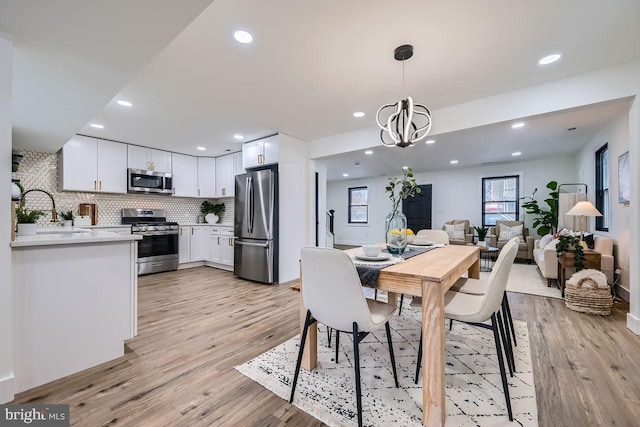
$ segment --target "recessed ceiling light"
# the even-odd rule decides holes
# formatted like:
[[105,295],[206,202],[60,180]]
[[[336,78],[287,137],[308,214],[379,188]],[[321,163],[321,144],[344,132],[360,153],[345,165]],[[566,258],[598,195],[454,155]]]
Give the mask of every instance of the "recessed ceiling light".
[[366,150],[364,153],[367,155],[372,155],[373,153],[373,151],[371,150]]
[[235,134],[234,133],[233,138],[237,140],[241,140],[244,139],[244,136],[240,134]]
[[458,160],[452,160],[451,159],[450,164],[457,164],[458,162]]
[[366,116],[364,112],[354,112],[353,115],[354,117],[359,118]]
[[402,166],[403,171],[404,170],[406,170],[410,167],[406,166]]
[[522,153],[518,151],[519,152],[514,152],[513,151],[512,156],[520,156]]
[[543,65],[547,65],[557,61],[561,58],[561,54],[552,54],[547,56],[546,56],[539,60],[537,64]]
[[100,129],[103,129],[104,127],[104,125],[93,123],[89,126]]
[[431,139],[427,140],[426,139],[425,144],[434,144],[435,142],[435,140]]
[[206,151],[206,147],[200,146],[199,147],[198,145],[197,150],[202,151]]
[[124,100],[118,100],[117,103],[122,106],[131,107],[132,105],[132,103],[128,101]]
[[347,173],[343,173],[342,175],[343,177],[347,177],[350,175]]
[[234,33],[234,38],[239,42],[245,44],[251,43],[253,39],[253,36],[248,32],[243,30],[239,30],[235,32]]
[[523,122],[518,122],[511,125],[512,129],[514,129],[521,128],[525,126],[525,123]]

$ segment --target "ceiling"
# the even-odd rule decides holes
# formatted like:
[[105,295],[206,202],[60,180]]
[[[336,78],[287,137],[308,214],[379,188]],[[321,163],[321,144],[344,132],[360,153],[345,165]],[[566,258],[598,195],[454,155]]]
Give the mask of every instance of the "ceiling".
[[[216,156],[242,148],[232,135],[241,133],[246,141],[281,132],[305,141],[374,126],[377,108],[409,95],[433,110],[640,58],[640,20],[640,3],[636,0],[578,0],[519,2],[498,0],[447,2],[418,0],[351,2],[335,0],[271,0],[143,0],[131,1],[65,0],[0,0],[0,30],[14,36],[14,147],[54,152],[76,133],[195,155]],[[543,117],[527,118],[528,125],[518,135],[504,124],[438,136],[436,144],[418,148],[429,167],[438,168],[457,157],[460,167],[491,161],[507,161],[505,154],[522,145],[523,156],[539,157],[554,152],[575,152],[620,105],[600,105]],[[363,163],[355,175],[366,170],[362,153],[353,153],[330,159],[330,172],[341,177],[347,166],[359,160]],[[414,56],[404,66],[393,59],[393,48],[406,43],[414,45]],[[370,158],[389,156],[404,162],[419,156],[377,147]],[[237,28],[251,31],[255,41],[245,46],[236,42],[231,35]],[[542,56],[561,51],[563,59],[546,67],[536,64]],[[120,107],[115,101],[123,98],[133,103],[133,107]],[[367,113],[364,118],[353,118],[355,110]],[[104,124],[104,129],[89,127],[90,122]],[[384,173],[378,166],[367,173]],[[576,132],[562,131],[576,125]]]

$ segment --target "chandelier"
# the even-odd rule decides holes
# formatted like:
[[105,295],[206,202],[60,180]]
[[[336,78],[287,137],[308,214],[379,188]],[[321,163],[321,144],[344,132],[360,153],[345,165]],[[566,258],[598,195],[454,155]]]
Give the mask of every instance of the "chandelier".
[[[430,130],[431,126],[431,114],[428,108],[424,105],[415,103],[410,96],[393,104],[383,105],[378,111],[376,117],[376,122],[381,129],[380,136],[382,143],[386,146],[397,146],[402,148],[415,145],[418,142],[426,137]],[[394,58],[399,61],[403,61],[403,89],[404,87],[404,61],[413,56],[413,45],[403,45],[398,47],[394,51]]]

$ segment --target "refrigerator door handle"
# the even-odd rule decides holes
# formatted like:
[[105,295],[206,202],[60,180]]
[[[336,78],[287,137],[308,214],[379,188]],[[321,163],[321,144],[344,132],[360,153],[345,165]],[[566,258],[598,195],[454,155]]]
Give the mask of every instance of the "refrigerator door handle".
[[253,177],[249,177],[249,207],[250,213],[249,225],[250,229],[249,233],[253,235],[254,223],[255,214],[254,201],[254,190]]
[[251,178],[250,176],[247,176],[245,180],[245,194],[244,207],[245,215],[246,233],[250,235],[250,224],[249,220],[250,216],[250,211],[249,198]]
[[266,243],[260,243],[246,242],[241,240],[237,240],[237,238],[234,243],[236,245],[242,245],[247,246],[260,247],[267,248],[270,246],[268,242]]

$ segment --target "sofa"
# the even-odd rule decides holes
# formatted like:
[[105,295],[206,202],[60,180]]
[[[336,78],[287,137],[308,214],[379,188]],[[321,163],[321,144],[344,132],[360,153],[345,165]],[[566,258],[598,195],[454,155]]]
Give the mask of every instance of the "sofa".
[[[558,280],[558,262],[556,250],[556,245],[559,240],[553,239],[550,235],[534,241],[533,257],[535,262],[544,278],[547,279],[547,285],[550,286],[553,280]],[[608,284],[613,284],[614,276],[613,238],[595,235],[594,238],[594,251],[601,253],[601,266],[600,270],[606,275]]]
[[500,232],[503,230],[521,230],[521,237],[516,258],[526,260],[531,263],[533,259],[534,237],[530,236],[528,228],[524,228],[524,221],[496,221],[496,227],[489,227],[489,236],[490,246],[495,247],[502,248],[515,234],[504,232],[502,238]]
[[474,235],[473,228],[470,227],[470,220],[451,220],[446,222],[443,226],[442,230],[446,231],[449,236],[449,244],[462,245],[473,244],[473,239]]

